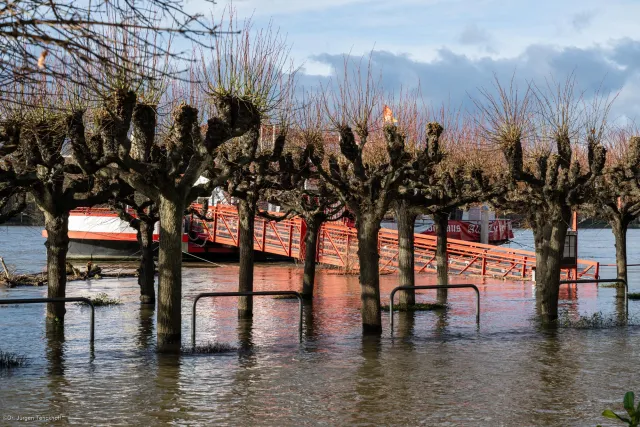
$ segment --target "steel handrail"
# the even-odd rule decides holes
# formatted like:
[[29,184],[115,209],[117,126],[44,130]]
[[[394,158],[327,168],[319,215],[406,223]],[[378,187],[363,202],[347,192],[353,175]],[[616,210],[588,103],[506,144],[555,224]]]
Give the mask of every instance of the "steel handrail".
[[479,290],[476,285],[468,284],[456,284],[452,285],[447,285],[441,286],[437,285],[415,286],[400,286],[395,288],[391,291],[390,298],[390,321],[391,331],[393,334],[394,317],[394,313],[393,304],[395,293],[400,290],[416,290],[439,289],[448,289],[471,288],[475,290],[476,296],[476,323],[479,324],[480,322],[480,297]]
[[624,301],[625,307],[625,311],[628,317],[628,284],[626,280],[617,278],[615,279],[588,279],[566,280],[561,280],[559,284],[572,284],[603,283],[623,283],[625,291]]
[[272,296],[289,295],[294,296],[298,299],[299,305],[299,340],[302,341],[303,313],[303,300],[301,294],[295,291],[257,291],[255,292],[221,292],[201,293],[196,296],[193,303],[192,310],[191,335],[192,341],[192,346],[195,347],[196,333],[196,306],[198,301],[202,298],[224,297],[243,296]]
[[16,299],[12,298],[4,299],[0,299],[0,304],[26,304],[39,303],[82,302],[89,305],[91,309],[90,324],[90,343],[93,344],[94,340],[94,330],[95,308],[93,304],[89,298],[79,297],[70,297],[66,298],[58,297],[53,298],[38,298]]

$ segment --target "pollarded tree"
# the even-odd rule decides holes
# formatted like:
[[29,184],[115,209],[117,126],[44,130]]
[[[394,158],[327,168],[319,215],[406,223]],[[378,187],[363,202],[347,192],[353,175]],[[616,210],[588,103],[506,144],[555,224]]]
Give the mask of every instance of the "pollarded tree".
[[264,189],[263,199],[281,207],[285,214],[276,216],[263,212],[259,214],[273,220],[278,221],[296,215],[304,220],[303,242],[304,254],[303,280],[301,294],[307,302],[313,298],[316,265],[318,234],[323,223],[329,220],[336,220],[346,212],[337,195],[327,186],[309,160],[308,147],[321,144],[324,133],[322,127],[322,112],[316,98],[311,102],[305,103],[304,107],[297,109],[296,125],[291,134],[287,151],[279,163],[278,171],[272,173],[274,185]]
[[[432,206],[435,201],[427,198],[425,193],[414,188],[414,183],[418,177],[425,178],[432,186],[435,178],[433,170],[443,157],[440,148],[439,139],[443,129],[438,123],[431,123],[426,126],[426,136],[423,150],[417,153],[413,166],[408,172],[399,191],[400,197],[395,201],[394,206],[398,232],[398,252],[399,282],[400,286],[415,286],[415,270],[414,244],[415,222],[417,216],[425,213],[425,209]],[[399,303],[403,306],[415,305],[415,291],[401,291],[399,297]],[[439,231],[439,222],[436,222],[437,231]],[[440,267],[440,259],[438,259],[438,267]]]
[[363,160],[362,150],[369,136],[368,128],[362,126],[358,127],[359,144],[357,143],[354,133],[348,124],[339,125],[341,157],[330,155],[326,167],[320,150],[311,151],[311,158],[323,180],[338,194],[341,200],[355,216],[358,240],[359,275],[361,288],[361,311],[364,333],[381,333],[378,237],[381,222],[391,203],[397,196],[397,191],[402,179],[406,165],[403,136],[397,132],[397,128],[392,125],[385,125],[384,134],[387,145],[389,161],[376,165],[366,164]]
[[[382,219],[397,196],[397,191],[403,179],[410,157],[405,149],[404,136],[394,124],[383,125],[382,132],[373,129],[381,120],[376,120],[378,114],[382,120],[382,108],[378,88],[368,72],[364,80],[357,69],[354,81],[346,80],[339,83],[332,99],[325,99],[325,108],[330,121],[339,138],[339,153],[332,152],[324,154],[332,148],[325,133],[322,144],[310,145],[310,157],[320,176],[335,193],[355,217],[358,241],[359,277],[361,288],[361,311],[363,332],[378,334],[382,332],[380,305],[378,235]],[[374,150],[366,152],[370,145]]]
[[[3,173],[10,174],[12,183],[30,192],[39,209],[43,211],[45,218],[45,229],[47,233],[47,261],[48,297],[64,297],[66,290],[66,256],[68,249],[68,223],[70,211],[77,208],[91,206],[105,202],[117,189],[117,184],[85,175],[78,166],[72,163],[62,155],[63,145],[68,136],[63,115],[49,109],[50,105],[43,105],[40,109],[31,107],[20,117],[19,144],[9,160],[11,168]],[[64,303],[49,303],[47,309],[47,318],[63,321],[65,312]]]
[[267,216],[269,219],[276,220],[284,219],[294,215],[304,219],[304,232],[302,236],[304,243],[304,255],[303,278],[301,296],[308,301],[313,298],[317,257],[318,234],[323,223],[341,218],[346,211],[343,205],[334,192],[329,189],[324,181],[317,177],[308,165],[302,166],[307,158],[305,152],[298,166],[307,173],[298,174],[289,188],[271,188],[266,191],[264,197],[268,200],[284,209],[285,214],[279,217]]
[[[140,261],[138,279],[141,293],[140,298],[141,303],[155,305],[155,272],[153,238],[155,225],[159,220],[159,209],[157,200],[153,200],[123,182],[121,191],[112,201],[112,205],[118,213],[121,219],[128,222],[130,226],[136,230],[137,238],[140,248]],[[131,126],[131,147],[129,156],[137,162],[153,164],[163,161],[164,151],[157,145],[156,136],[158,108],[157,104],[162,91],[151,83],[147,88],[143,101],[138,101],[132,115]],[[127,205],[135,211],[135,217],[127,210]]]
[[[261,126],[271,117],[280,117],[280,122],[285,124],[294,88],[295,69],[288,68],[289,46],[278,30],[269,25],[262,30],[253,30],[251,21],[245,21],[242,37],[216,38],[215,54],[211,65],[203,64],[204,79],[208,85],[207,93],[215,100],[231,95],[246,103],[251,104],[255,111],[255,119],[247,127],[241,138],[220,150],[215,161],[215,169],[228,171],[224,174],[228,193],[238,201],[240,267],[238,291],[253,291],[254,229],[257,202],[263,189],[274,184],[272,172],[278,170],[286,137],[286,125],[281,125],[279,134],[271,150],[263,150],[259,147]],[[238,316],[242,318],[252,316],[253,297],[239,297]],[[229,23],[229,31],[239,27],[232,17]],[[219,172],[212,175],[221,176]]]
[[[208,84],[207,93],[208,97],[206,126],[201,126],[198,109],[184,103],[178,104],[177,99],[186,93],[172,93],[174,108],[162,137],[136,138],[136,134],[153,135],[156,120],[146,119],[153,115],[154,106],[129,89],[136,80],[127,75],[126,69],[120,74],[117,69],[110,74],[121,76],[121,87],[113,93],[110,108],[97,112],[96,116],[120,123],[124,107],[133,101],[134,141],[128,138],[128,128],[109,133],[108,138],[101,138],[106,143],[91,152],[93,135],[85,135],[82,111],[77,112],[75,138],[71,138],[77,163],[85,170],[100,170],[102,174],[121,179],[158,205],[160,220],[159,269],[157,331],[159,352],[174,352],[179,350],[181,342],[182,251],[183,217],[185,209],[196,197],[210,194],[213,188],[222,184],[234,169],[252,161],[256,141],[253,130],[258,129],[263,117],[278,106],[283,94],[287,92],[291,75],[283,75],[283,63],[288,52],[279,36],[270,32],[259,32],[256,41],[252,32],[248,31],[239,44],[232,38],[216,38],[216,48],[210,64],[203,64],[203,80]],[[236,157],[217,162],[220,146],[232,140],[237,144]],[[151,153],[149,160],[144,161],[134,154],[134,143],[136,139],[146,153]],[[209,178],[208,182],[195,185],[203,176]],[[103,126],[98,126],[99,133],[103,134]],[[118,164],[117,168],[110,166],[114,162]],[[140,131],[134,130],[139,123]]]
[[586,205],[582,206],[583,210],[594,216],[604,216],[611,226],[615,240],[616,256],[617,278],[627,281],[627,232],[629,224],[640,216],[640,194],[638,190],[637,178],[640,166],[640,137],[633,135],[633,137],[627,129],[612,135],[612,141],[610,141],[609,162],[602,175],[598,177],[594,185],[591,189],[592,196]]
[[[433,217],[437,236],[436,257],[437,285],[448,286],[447,228],[450,215],[455,209],[471,204],[488,200],[500,193],[501,189],[500,185],[489,178],[487,172],[453,155],[442,148],[441,136],[444,128],[437,122],[431,122],[426,125],[426,139],[423,150],[418,153],[400,188],[400,197],[396,204],[396,215],[398,223],[400,283],[405,286],[414,286],[415,274],[413,260],[414,256],[413,247],[415,218],[419,214],[427,214]],[[449,146],[457,146],[462,144],[462,133],[453,128],[447,137]],[[415,292],[405,291],[400,297],[400,304],[410,305],[415,303]],[[444,303],[447,299],[447,288],[438,289],[438,301]],[[467,150],[468,155],[474,155],[473,150]]]
[[[529,89],[523,94],[518,92],[513,83],[508,89],[496,83],[497,96],[484,90],[485,103],[477,102],[478,107],[484,112],[486,137],[501,148],[508,166],[508,172],[505,183],[508,191],[494,200],[494,204],[525,215],[533,229],[536,257],[536,292],[539,314],[544,325],[551,325],[557,320],[561,265],[566,235],[570,224],[572,208],[585,203],[589,197],[589,190],[603,171],[606,158],[606,150],[602,143],[608,111],[610,104],[603,105],[601,97],[597,94],[592,105],[582,108],[583,103],[574,94],[575,82],[573,76],[561,85],[548,85],[547,90]],[[578,144],[583,137],[588,151],[582,160],[577,154]],[[537,101],[537,115],[533,115],[533,100]]]
[[[178,105],[172,113],[170,128],[161,142],[159,138],[145,138],[138,140],[145,152],[151,153],[147,161],[138,160],[131,155],[132,142],[128,137],[128,128],[122,132],[109,133],[109,138],[97,139],[85,130],[83,119],[84,111],[78,111],[70,119],[70,127],[74,129],[72,143],[75,158],[85,170],[99,170],[109,176],[119,178],[157,204],[160,218],[158,309],[158,351],[178,351],[181,343],[182,251],[183,219],[185,209],[202,191],[205,185],[193,186],[196,182],[212,165],[218,147],[236,137],[240,137],[260,121],[260,113],[251,102],[229,94],[221,95],[214,99],[218,114],[208,120],[205,135],[202,135],[197,109],[185,104]],[[99,112],[97,116],[121,122],[118,112],[125,110],[125,104],[133,102],[137,115],[156,115],[151,105],[136,102],[136,96],[134,92],[119,90],[113,98],[114,102],[110,109]],[[155,120],[142,120],[136,124],[143,127],[140,132],[152,133]],[[118,162],[119,168],[107,166],[113,162]],[[104,126],[96,126],[103,132]],[[95,142],[104,142],[94,147]]]
[[[232,167],[238,160],[231,160],[248,154],[235,154],[236,148],[232,144],[228,145],[218,158],[218,162],[232,171],[227,180],[227,193],[237,201],[239,238],[239,277],[238,292],[252,292],[253,290],[255,216],[257,215],[257,204],[264,190],[275,187],[275,181],[280,172],[277,165],[282,162],[282,153],[287,135],[282,130],[276,138],[274,147],[270,150],[257,150],[260,137],[260,122],[256,127],[247,132],[246,136],[248,144],[255,150],[247,155],[251,161],[239,167]],[[238,298],[238,318],[251,318],[253,311],[253,301],[252,296]]]
[[[126,222],[135,230],[140,250],[140,259],[138,271],[138,284],[140,288],[140,298],[141,304],[155,305],[155,279],[154,246],[153,238],[155,225],[159,220],[158,206],[150,199],[141,194],[132,190],[129,194],[122,191],[110,202],[111,207],[115,209],[121,219]],[[122,187],[127,186],[123,182]]]

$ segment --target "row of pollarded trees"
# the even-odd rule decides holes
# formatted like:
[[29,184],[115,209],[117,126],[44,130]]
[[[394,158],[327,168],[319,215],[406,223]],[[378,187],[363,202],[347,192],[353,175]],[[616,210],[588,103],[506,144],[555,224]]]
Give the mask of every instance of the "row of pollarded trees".
[[[15,91],[18,102],[2,105],[0,190],[3,196],[11,191],[30,192],[45,215],[47,256],[48,292],[49,297],[64,297],[66,293],[66,256],[69,242],[68,233],[69,212],[75,208],[108,203],[133,206],[138,215],[131,215],[124,208],[120,214],[139,228],[141,245],[148,245],[155,221],[159,219],[160,227],[157,333],[159,351],[175,351],[180,347],[181,327],[182,280],[181,271],[183,223],[184,211],[196,197],[211,194],[212,189],[234,178],[240,170],[269,156],[258,152],[257,142],[261,124],[277,111],[290,93],[293,73],[285,74],[287,50],[276,31],[259,33],[257,40],[248,32],[232,43],[218,43],[211,58],[207,58],[197,83],[192,80],[190,89],[181,88],[182,81],[168,81],[164,72],[147,76],[140,82],[141,73],[131,71],[126,67],[111,69],[108,64],[100,64],[93,69],[97,76],[100,72],[113,84],[98,97],[86,97],[84,85],[54,84],[48,80],[22,85]],[[141,272],[145,277],[141,287],[142,303],[155,303],[152,256],[146,250]],[[65,304],[49,303],[46,317],[59,322],[64,320]],[[197,89],[203,97],[191,96]],[[186,103],[187,98],[199,104],[193,105]]]
[[[348,75],[298,107],[291,104],[291,76],[282,73],[287,50],[279,38],[263,33],[254,45],[248,32],[241,43],[220,43],[198,80],[208,83],[188,94],[198,105],[181,102],[186,93],[156,77],[141,85],[124,68],[106,73],[115,83],[98,101],[83,102],[74,86],[26,85],[17,92],[25,101],[3,111],[1,191],[30,191],[46,218],[49,296],[65,296],[69,212],[74,208],[104,203],[133,206],[139,213],[134,217],[121,208],[122,216],[139,228],[141,245],[145,246],[141,290],[142,303],[155,301],[149,234],[156,219],[160,222],[158,305],[158,347],[169,352],[180,346],[182,223],[185,210],[196,197],[210,194],[214,187],[223,187],[238,201],[240,222],[240,291],[253,290],[253,223],[259,199],[272,201],[307,220],[303,294],[310,299],[313,293],[315,250],[319,225],[344,207],[355,217],[358,237],[363,332],[381,332],[378,237],[383,216],[394,209],[399,227],[401,284],[413,285],[413,226],[416,215],[427,213],[435,217],[438,236],[437,260],[439,285],[447,284],[446,230],[449,213],[458,206],[483,202],[526,215],[535,234],[538,276],[538,299],[542,321],[550,325],[556,320],[562,250],[572,208],[585,205],[599,206],[615,197],[631,204],[636,198],[637,138],[628,138],[629,149],[621,161],[607,161],[605,145],[609,134],[605,126],[609,105],[596,95],[594,104],[573,95],[574,82],[541,89],[532,86],[522,93],[498,84],[477,99],[479,116],[471,119],[442,114],[425,115],[410,95],[396,102],[386,96],[369,73]],[[273,116],[281,120],[280,133],[269,150],[259,146],[261,126]],[[64,305],[49,304],[48,317],[63,319]],[[251,298],[240,300],[239,316],[252,315]],[[403,292],[401,304],[413,304],[416,298],[412,292]],[[209,181],[195,185],[204,175]],[[444,288],[438,298],[447,299]],[[62,155],[67,147],[73,156]]]
[[[319,107],[305,106],[307,112],[312,111],[314,120],[302,120],[295,136],[308,159],[306,178],[320,182],[320,193],[314,198],[326,200],[328,206],[334,206],[337,199],[355,218],[358,238],[363,332],[381,332],[378,237],[381,220],[393,208],[398,223],[400,284],[411,286],[414,282],[413,227],[416,215],[427,213],[433,215],[438,236],[437,259],[438,285],[447,284],[446,228],[450,212],[458,207],[475,203],[489,203],[502,210],[523,214],[534,233],[537,276],[536,294],[540,318],[544,325],[553,325],[558,318],[558,300],[564,243],[573,210],[588,209],[608,218],[615,229],[619,274],[623,275],[626,225],[639,213],[637,179],[640,152],[639,139],[628,133],[612,132],[607,122],[611,101],[597,93],[589,99],[578,93],[573,76],[561,84],[549,83],[542,87],[528,86],[523,91],[497,82],[491,90],[482,90],[476,102],[479,114],[472,118],[439,114],[431,115],[441,120],[429,121],[419,114],[414,102],[399,102],[392,109],[398,117],[391,116],[385,100],[369,76],[356,73],[352,79],[339,82],[318,100]],[[607,156],[607,148],[615,140],[626,149],[618,149],[619,156]],[[413,304],[416,298],[411,291],[401,295],[401,304]],[[301,215],[311,210],[289,202],[290,208]],[[438,297],[446,300],[446,289],[441,289]]]

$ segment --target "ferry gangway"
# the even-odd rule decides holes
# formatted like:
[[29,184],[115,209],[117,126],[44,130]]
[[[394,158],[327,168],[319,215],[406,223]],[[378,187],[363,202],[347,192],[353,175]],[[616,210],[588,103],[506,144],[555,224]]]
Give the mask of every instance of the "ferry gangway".
[[[535,252],[452,239],[448,239],[447,249],[450,274],[455,275],[469,274],[519,280],[530,280],[535,264]],[[303,260],[305,252],[304,243],[305,221],[298,217],[289,218],[278,222],[259,216],[255,217],[254,248],[257,251]],[[317,241],[316,261],[321,264],[338,267],[347,271],[358,271],[357,242],[357,230],[338,221],[324,223],[321,227]],[[229,205],[219,204],[208,208],[205,221],[191,215],[189,232],[190,240],[215,243],[231,246],[238,246],[239,238],[238,215],[236,207]],[[399,250],[397,230],[382,228],[379,233],[378,249],[380,256],[380,269],[386,272],[397,271]],[[435,272],[437,237],[423,234],[415,234],[415,268],[417,272]],[[577,269],[564,269],[564,277],[568,279],[597,279],[599,274],[599,262],[579,259]],[[206,246],[202,245],[201,251],[206,252]]]

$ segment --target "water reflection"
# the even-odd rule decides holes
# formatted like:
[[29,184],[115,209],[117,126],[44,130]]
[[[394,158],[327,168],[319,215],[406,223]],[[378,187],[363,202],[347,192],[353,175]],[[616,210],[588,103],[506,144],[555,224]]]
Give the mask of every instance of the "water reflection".
[[435,310],[436,319],[435,328],[435,335],[441,336],[445,334],[449,325],[449,318],[448,314],[447,309]]
[[180,356],[175,354],[158,354],[156,372],[154,379],[153,408],[150,413],[157,421],[157,425],[171,424],[178,423],[185,420],[186,413],[181,406],[180,398],[182,394],[180,387],[181,371]]
[[412,311],[402,311],[394,315],[394,323],[396,323],[396,317],[397,319],[397,328],[394,332],[394,335],[400,338],[408,338],[412,336],[414,332],[416,312]]
[[[633,362],[640,344],[638,329],[537,332],[527,320],[536,312],[532,284],[487,279],[481,287],[482,323],[479,334],[475,329],[475,295],[467,290],[450,291],[448,311],[396,313],[394,337],[390,336],[386,312],[382,337],[362,337],[359,312],[360,300],[357,276],[345,276],[319,268],[316,299],[303,310],[304,344],[300,346],[297,334],[298,302],[258,298],[253,321],[237,321],[235,298],[205,300],[199,307],[199,342],[235,343],[239,352],[175,356],[154,354],[155,312],[139,305],[136,279],[107,279],[92,282],[92,292],[103,292],[122,298],[122,307],[96,309],[96,357],[91,367],[87,368],[87,316],[73,314],[66,317],[64,335],[50,333],[41,341],[42,328],[23,328],[22,322],[43,320],[43,309],[16,307],[0,309],[0,333],[7,342],[23,340],[33,364],[1,379],[0,396],[1,406],[40,412],[49,399],[75,414],[75,420],[141,425],[207,425],[214,424],[249,425],[352,424],[401,425],[597,425],[602,410],[638,384]],[[237,287],[237,265],[211,269],[185,269],[183,312],[183,342],[188,343],[193,295],[199,292],[233,290]],[[579,289],[562,288],[563,306],[580,315],[602,310],[607,315],[624,313],[621,299],[612,298],[616,290],[580,284]],[[256,290],[298,288],[302,271],[294,265],[256,265]],[[383,303],[388,303],[388,294],[397,284],[397,275],[381,277]],[[10,289],[15,297],[36,297],[43,288]],[[73,294],[81,295],[90,290],[85,282],[73,282]],[[418,274],[416,284],[435,284],[435,275]],[[475,282],[475,278],[452,277],[452,283]],[[423,302],[434,298],[435,292],[419,294]]]
[[155,331],[154,327],[155,319],[154,315],[155,313],[155,307],[151,305],[141,304],[139,311],[139,321],[137,339],[137,344],[142,350],[154,346],[155,342]]
[[625,288],[616,288],[615,303],[615,311],[618,324],[626,323],[628,319],[628,301],[625,297]]
[[48,397],[48,406],[51,412],[57,414],[68,414],[71,406],[66,391],[69,386],[69,382],[65,374],[66,370],[65,351],[65,332],[63,324],[55,322],[45,322],[46,326],[46,349],[47,369],[48,383],[47,381]]
[[253,328],[253,318],[248,318],[246,319],[238,319],[238,324],[237,328],[239,349],[239,354],[243,357],[252,353],[254,347]]
[[315,322],[314,305],[313,300],[305,300],[303,310],[303,339],[306,341],[315,341],[317,338],[315,327]]
[[560,424],[568,425],[574,410],[576,393],[579,393],[576,381],[581,371],[580,356],[584,349],[579,342],[567,343],[567,337],[562,335],[558,330],[550,330],[543,333],[543,338],[534,345],[530,354],[532,358],[531,363],[538,365],[539,379],[539,385],[534,389],[538,390],[530,395],[532,409],[539,412],[537,425],[557,426],[564,417],[570,417]]
[[245,405],[249,407],[262,407],[266,415],[273,409],[269,403],[269,394],[264,392],[269,390],[263,381],[263,372],[259,368],[258,355],[254,352],[253,319],[238,320],[238,341],[239,345],[238,356],[238,369],[234,369],[232,374],[231,393],[233,403],[239,400],[244,404],[233,404],[226,415],[232,420],[234,425],[254,425],[256,417],[260,419],[261,414],[246,410]]
[[65,360],[64,353],[65,335],[64,324],[52,321],[45,322],[46,332],[46,356],[48,363],[48,374],[51,376],[63,376],[65,372]]
[[352,424],[370,423],[372,419],[377,419],[381,424],[386,424],[384,419],[380,419],[379,414],[384,412],[384,408],[380,408],[380,402],[384,401],[386,396],[387,390],[384,379],[384,371],[380,360],[382,348],[381,340],[379,336],[364,336],[361,340],[361,355],[362,361],[356,372],[355,385],[356,398],[355,409],[352,420]]

